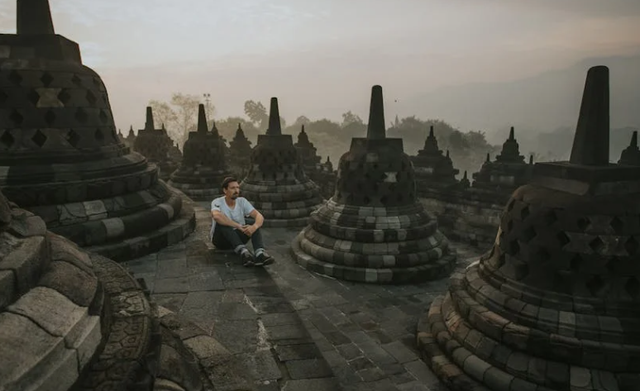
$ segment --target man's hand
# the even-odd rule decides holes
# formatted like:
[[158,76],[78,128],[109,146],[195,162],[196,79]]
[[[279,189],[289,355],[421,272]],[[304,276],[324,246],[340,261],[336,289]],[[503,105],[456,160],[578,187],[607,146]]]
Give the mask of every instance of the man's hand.
[[256,232],[257,229],[258,228],[253,225],[246,225],[241,227],[241,229],[244,234],[250,237]]

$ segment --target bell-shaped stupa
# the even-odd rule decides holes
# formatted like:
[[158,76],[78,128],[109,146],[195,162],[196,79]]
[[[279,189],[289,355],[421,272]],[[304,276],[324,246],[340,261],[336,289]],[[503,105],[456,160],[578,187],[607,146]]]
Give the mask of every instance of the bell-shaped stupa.
[[631,138],[630,145],[622,151],[621,156],[617,164],[640,166],[640,149],[638,146],[638,131],[634,131]]
[[80,245],[116,260],[135,258],[180,241],[194,228],[194,213],[191,207],[184,208],[180,196],[158,179],[158,170],[141,155],[130,151],[118,138],[105,86],[97,73],[82,64],[78,44],[54,33],[48,0],[17,0],[17,34],[0,34],[0,184],[6,197],[43,218],[49,229],[70,239]]
[[438,231],[437,220],[426,212],[416,195],[415,174],[409,156],[404,153],[402,138],[386,138],[381,86],[373,86],[369,120],[366,138],[353,138],[350,149],[339,161],[335,193],[330,200],[311,216],[310,223],[294,240],[292,247],[297,262],[309,270],[340,279],[376,283],[406,283],[439,278],[450,273],[456,262],[455,252],[450,248],[447,238]]
[[184,153],[181,165],[172,175],[169,184],[185,193],[193,200],[202,201],[211,201],[222,193],[221,184],[224,178],[230,175],[225,159],[223,141],[220,137],[216,127],[211,132],[207,131],[207,123],[204,104],[199,104],[197,131],[189,133],[188,139],[184,145]]
[[536,163],[531,183],[518,188],[507,203],[492,250],[466,269],[454,275],[446,296],[436,298],[418,326],[418,342],[431,369],[453,390],[637,390],[640,383],[640,233],[640,167],[609,164],[609,69],[598,65],[588,71],[570,162]]
[[455,176],[460,172],[452,166],[453,164],[448,152],[448,150],[446,155],[439,149],[433,126],[430,126],[429,133],[425,141],[423,149],[419,150],[416,156],[411,157],[415,170],[416,179],[418,182],[418,186],[422,186],[440,189],[445,188],[456,187],[459,183]]
[[271,98],[270,106],[269,127],[264,135],[259,135],[257,144],[251,154],[251,165],[248,173],[240,185],[242,195],[248,199],[265,217],[264,227],[304,227],[308,222],[309,216],[322,202],[318,186],[305,174],[300,157],[291,136],[282,134],[278,104],[277,98]]
[[305,129],[304,125],[301,125],[301,130],[297,137],[298,141],[294,145],[297,149],[303,163],[305,171],[308,174],[313,171],[317,171],[321,162],[321,157],[317,155],[317,150],[313,143],[310,142],[308,135]]
[[483,164],[479,172],[473,174],[473,187],[494,192],[502,193],[506,191],[510,193],[518,187],[527,183],[531,179],[532,165],[525,163],[525,157],[519,153],[519,145],[515,137],[515,132],[513,127],[511,127],[508,138],[504,143],[500,154],[497,155],[495,161],[490,161],[490,155],[487,153],[487,160]]
[[139,130],[133,144],[134,151],[139,153],[146,157],[149,162],[155,164],[159,170],[159,178],[163,180],[168,180],[175,169],[177,169],[179,162],[179,158],[172,154],[173,141],[169,136],[164,125],[159,129],[155,128],[152,108],[147,106],[145,124],[144,128]]

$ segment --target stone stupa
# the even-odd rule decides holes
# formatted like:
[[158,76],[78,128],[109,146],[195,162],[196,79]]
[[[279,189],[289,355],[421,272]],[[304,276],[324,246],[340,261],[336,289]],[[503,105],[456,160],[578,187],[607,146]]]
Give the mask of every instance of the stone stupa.
[[295,239],[292,245],[293,254],[297,262],[308,270],[340,279],[374,283],[407,283],[440,278],[450,273],[456,262],[455,252],[450,248],[447,238],[439,232],[436,219],[427,213],[416,197],[415,174],[409,156],[404,153],[402,138],[386,138],[382,90],[381,86],[374,86],[372,90],[370,113],[366,138],[353,138],[350,150],[342,156],[339,162],[335,193],[332,198],[311,216],[310,223]]
[[613,390],[626,391],[637,390],[640,383],[640,230],[640,167],[609,164],[609,69],[598,65],[590,69],[587,75],[570,161],[536,164],[531,183],[518,188],[507,203],[492,250],[466,269],[454,275],[446,296],[435,298],[428,312],[418,324],[418,344],[434,372],[454,391],[481,390]]
[[17,0],[17,34],[0,34],[0,165],[0,186],[8,199],[42,217],[49,229],[70,239],[80,245],[115,260],[126,260],[144,255],[181,241],[195,226],[193,207],[183,205],[182,198],[158,179],[158,170],[139,154],[133,153],[118,139],[105,85],[94,71],[83,65],[78,44],[55,33],[47,0]]
[[519,153],[519,145],[515,137],[515,132],[513,127],[511,127],[508,138],[504,143],[500,154],[496,156],[496,160],[491,162],[489,153],[487,159],[481,168],[479,172],[473,173],[473,188],[487,190],[496,193],[510,193],[518,187],[527,183],[531,176],[532,166],[525,161],[525,157]]
[[158,167],[160,179],[167,181],[171,175],[178,167],[180,158],[172,154],[173,140],[169,137],[163,123],[161,129],[156,129],[154,121],[153,112],[151,107],[147,107],[145,125],[143,129],[139,129],[133,145],[134,151],[139,153],[146,157],[149,162],[154,164]]
[[423,149],[419,150],[417,155],[411,157],[415,170],[416,178],[418,182],[418,186],[422,186],[440,189],[454,187],[456,187],[459,183],[455,176],[460,172],[453,167],[452,161],[447,150],[446,156],[439,148],[434,132],[433,126],[430,126],[429,133],[424,144]]
[[640,149],[638,146],[638,131],[634,131],[631,138],[630,145],[621,152],[621,156],[617,164],[640,166]]
[[216,127],[211,133],[207,129],[207,123],[204,104],[199,104],[197,131],[189,133],[188,139],[184,145],[184,153],[181,165],[172,175],[169,184],[183,192],[192,199],[198,201],[211,201],[222,193],[221,184],[224,178],[230,175],[225,158],[222,142]]
[[315,146],[310,141],[308,135],[305,131],[304,125],[302,125],[301,130],[297,137],[297,141],[294,145],[297,149],[303,163],[305,171],[308,174],[313,171],[317,171],[321,162],[321,157],[317,155],[317,150]]
[[248,173],[240,185],[242,195],[248,199],[265,217],[264,227],[302,227],[306,225],[310,214],[319,207],[323,200],[320,195],[318,186],[306,175],[296,148],[293,144],[291,135],[282,135],[279,111],[277,98],[271,98],[270,107],[269,126],[265,135],[259,135],[257,144],[251,154],[251,165]]
[[229,142],[228,157],[228,161],[234,174],[244,178],[250,165],[252,148],[251,143],[246,136],[242,128],[240,122],[233,139]]

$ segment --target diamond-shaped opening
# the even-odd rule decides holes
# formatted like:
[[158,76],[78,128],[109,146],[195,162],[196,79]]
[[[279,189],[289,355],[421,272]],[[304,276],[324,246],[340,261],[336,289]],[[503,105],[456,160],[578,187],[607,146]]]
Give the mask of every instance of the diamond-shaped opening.
[[40,79],[44,86],[47,87],[49,86],[54,79],[51,74],[47,73],[49,72],[44,72]]
[[18,126],[21,125],[24,119],[24,118],[18,111],[14,109],[10,115],[9,118],[14,124]]
[[509,251],[508,251],[510,255],[516,255],[518,254],[520,250],[520,246],[517,240],[513,240],[509,242]]
[[34,90],[32,88],[27,95],[27,99],[35,106],[36,106],[40,99],[40,95]]
[[510,219],[507,223],[507,229],[508,231],[512,231],[513,227],[513,220]]
[[611,273],[615,272],[616,268],[620,261],[618,257],[613,256],[607,261],[606,266],[607,270]]
[[542,262],[547,262],[551,259],[551,255],[546,249],[542,248],[539,248],[537,252],[537,258]]
[[596,297],[600,297],[606,294],[608,284],[606,282],[600,275],[595,275],[590,279],[586,282],[586,286],[592,296]]
[[44,118],[47,123],[50,127],[53,127],[56,116],[54,112],[50,110],[45,113]]
[[65,89],[63,89],[58,95],[57,97],[60,102],[64,104],[67,104],[69,101],[71,97]]
[[507,211],[509,212],[514,208],[515,204],[515,199],[511,199],[507,205]]
[[4,105],[6,102],[8,98],[8,94],[7,94],[2,90],[0,90],[0,105]]
[[553,276],[552,284],[554,289],[560,293],[571,294],[571,285],[570,281],[567,276],[561,273],[556,272]]
[[522,233],[522,237],[525,242],[526,243],[530,242],[537,234],[537,233],[533,227],[534,226],[528,226]]
[[92,92],[91,90],[88,90],[86,94],[86,98],[89,104],[93,106],[96,102],[97,100],[95,96]]
[[47,137],[44,133],[39,130],[37,130],[34,135],[31,139],[34,143],[40,147],[42,147],[45,143],[47,139]]
[[87,122],[88,118],[88,116],[86,112],[81,108],[79,108],[76,112],[75,116],[76,120],[83,124]]
[[528,264],[521,261],[515,260],[512,263],[514,270],[515,278],[516,280],[520,280],[524,278],[528,275],[529,271],[529,269]]
[[624,288],[627,293],[634,299],[638,299],[639,293],[640,295],[640,283],[636,277],[632,277],[627,280],[627,281]]
[[570,261],[570,267],[571,271],[575,272],[579,272],[581,264],[583,260],[582,256],[579,254],[575,254]]
[[388,200],[387,196],[382,196],[380,200],[383,205],[387,205],[386,204]]
[[80,140],[80,135],[72,129],[67,133],[66,139],[69,144],[74,147],[78,147],[77,146]]
[[611,220],[610,225],[613,229],[614,229],[615,233],[619,235],[622,234],[624,228],[624,224],[621,219],[616,216]]
[[544,220],[545,224],[550,225],[556,222],[557,222],[558,219],[555,211],[553,210],[549,210],[544,216]]
[[14,70],[10,72],[8,76],[8,80],[17,85],[21,85],[20,84],[23,79],[22,76],[16,71]]
[[570,242],[570,238],[568,236],[564,231],[560,231],[556,236],[557,239],[561,247],[563,247]]
[[588,218],[579,218],[577,222],[577,227],[582,231],[583,231],[587,228],[590,223],[590,222]]
[[99,141],[103,141],[104,140],[104,136],[101,130],[97,128],[94,134],[95,139]]
[[589,246],[594,252],[598,253],[604,248],[605,244],[600,238],[601,237],[596,237],[596,238],[589,242]]
[[71,80],[75,85],[79,87],[82,86],[82,82],[80,78],[75,74],[74,74]]
[[633,256],[637,254],[639,249],[640,245],[637,239],[633,236],[631,236],[626,242],[624,246],[628,254]]
[[11,135],[10,130],[5,130],[1,137],[0,138],[0,142],[4,145],[9,148],[14,144],[15,140],[13,136]]
[[524,206],[521,210],[520,215],[521,213],[521,217],[523,220],[527,218],[530,214],[529,206]]

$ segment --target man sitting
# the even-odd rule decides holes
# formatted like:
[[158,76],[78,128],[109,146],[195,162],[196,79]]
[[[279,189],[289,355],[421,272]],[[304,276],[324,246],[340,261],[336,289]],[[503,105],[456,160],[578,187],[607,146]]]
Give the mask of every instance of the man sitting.
[[[260,229],[264,221],[264,217],[249,202],[246,198],[239,196],[240,188],[238,180],[232,177],[228,177],[223,180],[222,185],[224,196],[214,199],[211,205],[212,222],[211,239],[216,248],[223,250],[233,249],[235,253],[239,254],[243,260],[246,267],[267,265],[273,263],[274,259],[265,252]],[[255,255],[250,252],[245,245],[251,239]],[[252,218],[254,224],[248,225],[244,219],[248,216]]]

